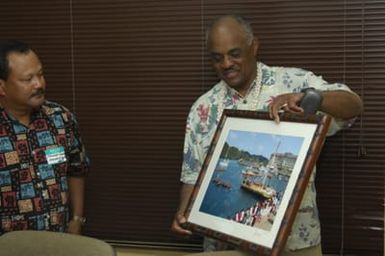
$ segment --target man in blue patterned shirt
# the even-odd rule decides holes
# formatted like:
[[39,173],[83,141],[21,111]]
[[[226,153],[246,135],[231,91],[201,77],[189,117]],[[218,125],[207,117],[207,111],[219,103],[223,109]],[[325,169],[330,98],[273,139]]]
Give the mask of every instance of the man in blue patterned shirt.
[[0,223],[0,234],[15,230],[46,230],[81,234],[81,226],[85,220],[83,216],[84,194],[84,177],[88,169],[88,159],[79,135],[77,123],[73,114],[66,108],[58,104],[45,100],[45,90],[46,86],[42,65],[37,55],[29,46],[22,42],[9,40],[0,42]]
[[[197,99],[191,108],[187,120],[184,150],[184,157],[181,177],[182,187],[181,191],[180,204],[171,227],[173,232],[189,236],[192,232],[182,227],[186,220],[184,213],[205,157],[207,153],[221,115],[224,109],[240,109],[264,111],[268,111],[272,119],[279,123],[279,109],[302,115],[304,111],[299,105],[304,96],[303,89],[312,87],[321,92],[322,100],[319,110],[332,116],[333,121],[328,134],[331,135],[338,131],[341,127],[360,113],[362,109],[362,103],[359,97],[349,89],[346,85],[337,83],[330,84],[311,72],[297,68],[271,67],[257,61],[258,40],[253,34],[251,26],[241,17],[233,15],[226,15],[215,20],[207,31],[207,45],[214,67],[220,80],[213,88]],[[302,201],[284,250],[283,255],[322,255],[321,248],[320,230],[314,182],[315,170],[314,170]],[[247,253],[236,251],[223,251],[229,249],[228,244],[209,238],[205,238],[204,251],[222,251],[220,252],[203,253],[207,255],[247,255]]]

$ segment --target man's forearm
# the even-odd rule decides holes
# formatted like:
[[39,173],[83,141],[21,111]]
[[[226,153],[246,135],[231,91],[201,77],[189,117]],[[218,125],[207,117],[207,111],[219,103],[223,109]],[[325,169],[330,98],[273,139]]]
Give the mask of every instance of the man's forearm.
[[68,179],[69,185],[70,201],[72,212],[72,216],[76,216],[83,217],[84,213],[84,201],[85,181],[85,177],[69,177],[69,181]]
[[194,188],[194,185],[188,184],[183,183],[180,194],[180,202],[178,210],[178,214],[182,214],[183,215],[188,205],[190,197]]
[[339,119],[348,120],[360,114],[363,108],[363,104],[360,98],[355,94],[344,91],[326,91],[322,92],[323,99],[321,105],[320,110],[334,117]]

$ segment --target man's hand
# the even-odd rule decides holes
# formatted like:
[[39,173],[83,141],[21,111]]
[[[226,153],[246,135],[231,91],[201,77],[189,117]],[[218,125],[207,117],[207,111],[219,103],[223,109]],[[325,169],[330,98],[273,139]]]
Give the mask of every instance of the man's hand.
[[183,229],[183,224],[187,223],[186,222],[186,218],[182,215],[183,214],[177,213],[172,223],[171,230],[171,231],[180,235],[187,236],[193,235],[191,231],[184,228]]
[[81,233],[82,227],[82,223],[78,221],[74,220],[72,220],[68,223],[67,232],[67,233],[80,235]]
[[[343,120],[350,120],[355,117],[361,113],[363,109],[363,105],[362,101],[358,95],[354,93],[348,91],[338,90],[332,91],[322,91],[322,103],[319,110],[336,118]],[[305,94],[301,92],[299,93],[293,93],[283,94],[278,96],[273,100],[269,106],[269,110],[270,118],[274,119],[275,122],[279,123],[279,113],[281,110],[296,114],[300,114],[304,115],[304,110],[299,105],[302,100]]]
[[279,114],[283,109],[283,111],[292,113],[297,114],[302,114],[305,112],[304,111],[299,105],[304,95],[304,93],[286,93],[288,94],[283,94],[279,95],[275,98],[274,99],[269,106],[269,116],[277,123],[281,122],[280,121]]
[[183,226],[186,222],[187,221],[185,215],[184,217],[184,213],[187,207],[189,200],[190,197],[194,188],[194,185],[190,184],[183,184],[181,189],[180,196],[180,203],[178,209],[171,226],[171,231],[180,235],[187,236],[193,235],[191,231],[184,228]]

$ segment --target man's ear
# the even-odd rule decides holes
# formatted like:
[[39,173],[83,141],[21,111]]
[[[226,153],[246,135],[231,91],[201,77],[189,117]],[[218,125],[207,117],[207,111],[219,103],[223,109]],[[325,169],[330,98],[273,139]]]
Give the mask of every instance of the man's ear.
[[257,37],[254,37],[252,42],[253,52],[253,53],[256,58],[258,50],[259,46],[259,41]]
[[0,96],[5,96],[5,89],[6,83],[5,85],[5,80],[1,79],[0,80]]

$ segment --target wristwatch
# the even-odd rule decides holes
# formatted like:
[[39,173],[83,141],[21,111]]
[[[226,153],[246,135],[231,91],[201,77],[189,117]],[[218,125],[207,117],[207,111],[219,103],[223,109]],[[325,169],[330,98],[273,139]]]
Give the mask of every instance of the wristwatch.
[[308,87],[301,90],[304,94],[304,95],[300,103],[300,107],[303,108],[305,116],[306,115],[311,115],[316,113],[319,109],[322,103],[323,97],[321,92],[312,87]]
[[84,225],[86,222],[86,218],[81,216],[74,215],[72,219],[73,221],[80,222],[81,225]]

